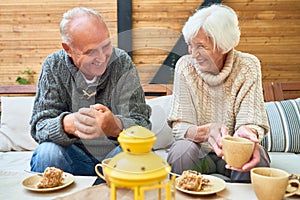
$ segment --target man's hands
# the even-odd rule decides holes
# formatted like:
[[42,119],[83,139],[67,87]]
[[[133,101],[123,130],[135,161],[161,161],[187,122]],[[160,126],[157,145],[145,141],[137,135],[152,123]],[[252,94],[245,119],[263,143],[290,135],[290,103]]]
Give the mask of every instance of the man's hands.
[[119,118],[115,117],[113,113],[106,107],[100,104],[96,104],[88,108],[81,108],[78,112],[67,115],[64,117],[63,122],[65,132],[72,134],[79,138],[84,139],[93,139],[105,136],[117,137],[123,128],[121,120]]

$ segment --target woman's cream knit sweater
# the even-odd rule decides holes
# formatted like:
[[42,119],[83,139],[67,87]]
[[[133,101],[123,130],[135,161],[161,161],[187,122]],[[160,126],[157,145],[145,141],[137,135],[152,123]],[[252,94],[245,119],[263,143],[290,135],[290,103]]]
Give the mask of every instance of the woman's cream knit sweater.
[[209,73],[202,73],[194,63],[194,59],[189,55],[184,56],[177,62],[174,77],[174,92],[171,109],[168,120],[169,125],[173,128],[173,134],[176,140],[183,139],[186,132],[189,127],[195,125],[199,126],[209,123],[224,123],[230,130],[231,136],[241,125],[245,125],[258,131],[260,140],[269,129],[269,127],[264,103],[262,87],[260,62],[256,57],[250,54],[240,52],[236,50],[231,50],[227,56],[225,64],[222,70],[217,76]]

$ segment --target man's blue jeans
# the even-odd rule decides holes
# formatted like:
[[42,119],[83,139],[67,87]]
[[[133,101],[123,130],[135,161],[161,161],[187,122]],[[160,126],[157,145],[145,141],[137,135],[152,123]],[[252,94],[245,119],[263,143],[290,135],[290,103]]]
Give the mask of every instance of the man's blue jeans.
[[[65,172],[70,173],[74,175],[89,176],[96,176],[95,170],[94,168],[96,164],[100,163],[103,159],[112,157],[121,152],[122,150],[119,145],[108,154],[106,156],[99,160],[90,155],[76,145],[66,146],[68,147],[61,146],[51,142],[42,142],[37,148],[34,152],[30,163],[32,171],[39,172],[44,172],[45,169],[50,166],[61,168]],[[98,170],[102,173],[102,168]]]

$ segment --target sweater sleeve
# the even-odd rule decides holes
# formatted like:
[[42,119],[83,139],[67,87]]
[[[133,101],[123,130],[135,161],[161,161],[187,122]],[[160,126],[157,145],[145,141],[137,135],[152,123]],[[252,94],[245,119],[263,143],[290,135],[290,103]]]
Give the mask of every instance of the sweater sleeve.
[[188,64],[186,60],[182,57],[177,63],[175,68],[174,79],[173,94],[173,98],[169,115],[168,119],[168,123],[172,130],[173,137],[177,140],[184,139],[184,136],[189,127],[197,124],[197,116],[195,106],[191,95],[190,94],[189,86],[185,79],[184,74],[185,70],[188,70]]
[[39,143],[43,142],[48,141],[54,142],[63,146],[67,146],[72,144],[78,139],[65,133],[63,128],[62,121],[63,117],[70,112],[66,112],[68,107],[65,100],[62,100],[61,94],[62,93],[58,91],[57,86],[58,85],[55,81],[54,75],[51,69],[55,64],[54,57],[49,56],[43,64],[42,71],[39,79],[38,88],[36,95],[32,116],[30,124],[31,124],[31,134],[34,139]]
[[145,99],[144,92],[141,85],[137,70],[129,57],[125,55],[125,59],[121,57],[121,64],[124,68],[128,68],[122,75],[118,80],[115,87],[112,98],[111,107],[113,113],[122,121],[123,127],[125,129],[135,125],[143,126],[151,130],[151,123],[149,119],[151,112],[151,107],[145,103]]
[[264,104],[261,76],[260,62],[256,57],[252,55],[251,56],[247,55],[249,56],[241,61],[241,66],[246,66],[240,71],[242,72],[238,78],[237,82],[243,82],[243,83],[238,90],[239,90],[236,100],[235,110],[236,116],[236,121],[235,130],[237,130],[240,126],[245,125],[250,128],[255,129],[258,133],[259,139],[260,141],[269,130],[269,126],[266,111]]

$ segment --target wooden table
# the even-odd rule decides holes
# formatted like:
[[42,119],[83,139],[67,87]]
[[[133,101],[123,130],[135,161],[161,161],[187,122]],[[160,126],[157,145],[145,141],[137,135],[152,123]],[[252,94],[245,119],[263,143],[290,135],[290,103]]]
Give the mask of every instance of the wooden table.
[[[217,193],[216,194],[199,196],[200,195],[188,195],[176,190],[175,197],[176,200],[191,200],[195,199],[202,200],[202,199],[209,200],[237,200],[241,199],[246,200],[256,200],[257,198],[254,192],[251,184],[233,183],[226,183],[226,187],[224,190]],[[70,200],[68,199],[81,200],[83,199],[88,200],[97,200],[101,199],[106,200],[110,200],[110,188],[105,184],[101,184],[99,185],[93,186],[67,196],[57,198],[56,200]],[[118,188],[117,191],[117,200],[133,200],[133,191],[128,189]],[[158,191],[153,190],[151,191],[147,191],[145,194],[146,197],[145,200],[158,200]],[[300,196],[294,196],[287,199],[299,199]],[[164,200],[164,194],[162,194],[162,200]]]

